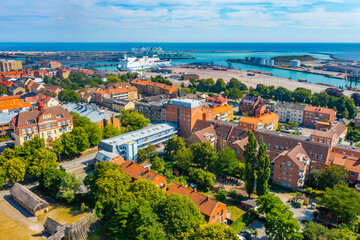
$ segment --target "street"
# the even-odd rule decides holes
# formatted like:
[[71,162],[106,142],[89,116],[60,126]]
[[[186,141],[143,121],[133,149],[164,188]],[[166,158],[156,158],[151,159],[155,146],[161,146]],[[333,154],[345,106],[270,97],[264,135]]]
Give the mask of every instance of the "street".
[[80,157],[73,160],[61,162],[60,165],[65,168],[67,172],[73,173],[78,177],[82,178],[82,179],[86,177],[86,175],[92,172],[93,172],[93,161],[97,153],[98,152],[94,152]]

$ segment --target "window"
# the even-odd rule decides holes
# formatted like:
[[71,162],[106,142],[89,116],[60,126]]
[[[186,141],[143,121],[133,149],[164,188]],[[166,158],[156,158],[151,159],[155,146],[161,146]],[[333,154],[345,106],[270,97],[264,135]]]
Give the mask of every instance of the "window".
[[67,123],[70,124],[71,122],[71,120],[67,120]]
[[355,176],[355,173],[350,173],[350,176]]
[[25,136],[24,139],[24,141],[27,141],[27,136]]
[[321,159],[322,157],[321,153],[320,155],[319,153],[318,158]]
[[26,134],[26,129],[24,127],[22,130],[22,134]]
[[35,125],[33,128],[34,133],[36,130],[37,132],[37,127]]
[[44,138],[44,133],[41,133],[42,138]]
[[62,133],[62,128],[60,128],[59,131],[59,133]]
[[61,121],[58,121],[58,125],[60,128],[61,125]]
[[51,124],[49,123],[46,124],[46,129],[50,129],[51,128]]
[[288,166],[291,166],[291,162],[289,160],[288,162]]
[[54,121],[53,125],[54,129],[56,127],[56,123]]
[[47,134],[47,136],[51,136],[51,131],[48,131]]
[[71,127],[69,125],[68,130],[71,131]]
[[32,133],[32,130],[30,126],[28,129],[28,133]]
[[43,125],[40,125],[40,129],[43,130],[44,129]]
[[63,124],[64,125],[66,125],[66,121],[64,119]]
[[57,133],[57,131],[55,129],[54,132],[55,136]]

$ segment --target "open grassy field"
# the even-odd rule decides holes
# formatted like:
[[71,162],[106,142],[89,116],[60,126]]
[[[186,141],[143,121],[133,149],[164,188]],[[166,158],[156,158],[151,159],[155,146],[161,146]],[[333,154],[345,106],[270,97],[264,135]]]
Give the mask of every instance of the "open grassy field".
[[14,220],[5,214],[1,211],[0,212],[0,238],[3,240],[15,240],[13,239],[20,240],[24,240],[41,239],[41,236],[36,236],[37,233],[20,223]]
[[56,204],[56,205],[51,206],[51,210],[48,213],[38,216],[38,222],[45,223],[47,217],[50,217],[61,223],[67,222],[65,223],[70,224],[71,224],[78,221],[82,218],[86,216],[87,213],[85,213],[80,210],[76,209],[72,209],[63,205]]

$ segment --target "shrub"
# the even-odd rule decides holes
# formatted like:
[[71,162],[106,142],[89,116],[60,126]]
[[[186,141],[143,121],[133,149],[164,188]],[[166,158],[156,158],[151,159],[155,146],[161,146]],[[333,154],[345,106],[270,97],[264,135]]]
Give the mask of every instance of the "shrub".
[[313,190],[311,187],[307,187],[309,188],[306,188],[304,192],[305,192],[306,195],[310,195]]
[[88,212],[90,209],[85,203],[81,203],[81,210],[84,212]]
[[235,199],[239,201],[242,201],[243,200],[243,196],[239,193],[235,192],[237,191],[231,190],[229,193],[229,195],[230,197]]

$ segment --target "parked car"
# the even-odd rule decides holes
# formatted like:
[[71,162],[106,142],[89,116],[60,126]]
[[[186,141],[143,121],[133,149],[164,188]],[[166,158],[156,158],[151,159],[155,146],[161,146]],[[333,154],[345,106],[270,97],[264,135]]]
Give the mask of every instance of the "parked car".
[[244,229],[246,230],[242,230],[239,234],[238,236],[240,236],[244,238],[246,239],[244,240],[251,240],[252,238],[252,234],[250,230]]

